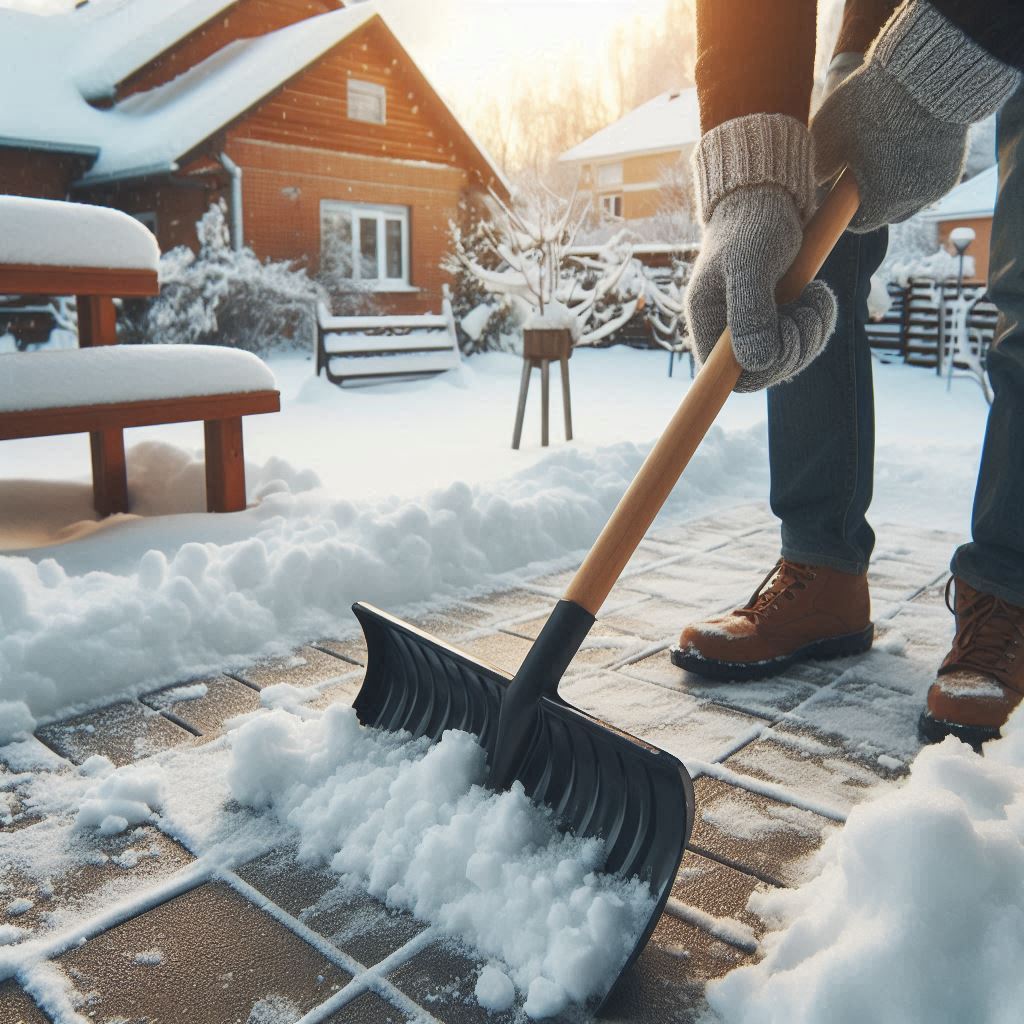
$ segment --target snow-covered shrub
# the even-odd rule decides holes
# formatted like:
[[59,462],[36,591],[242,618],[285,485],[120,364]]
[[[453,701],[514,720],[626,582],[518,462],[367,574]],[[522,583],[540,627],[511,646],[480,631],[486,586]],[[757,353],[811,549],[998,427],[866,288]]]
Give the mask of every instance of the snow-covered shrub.
[[199,254],[182,245],[163,255],[159,269],[161,292],[157,298],[146,303],[125,305],[123,340],[133,342],[211,344],[238,347],[261,355],[276,347],[308,346],[315,330],[315,304],[326,299],[325,287],[288,261],[260,261],[251,248],[231,249],[224,202],[214,203],[198,223]]
[[[883,281],[895,283],[905,288],[913,278],[928,278],[938,280],[956,278],[959,268],[959,257],[939,245],[936,224],[917,216],[889,228],[889,243],[886,256],[877,274]],[[967,279],[974,274],[974,258],[969,256],[964,259],[964,274]]]
[[491,218],[479,220],[480,239],[471,246],[459,226],[452,229],[453,248],[448,264],[473,278],[485,292],[508,303],[520,324],[537,326],[555,323],[569,328],[578,344],[593,344],[616,331],[634,315],[640,303],[640,284],[630,273],[631,254],[622,255],[619,237],[593,257],[581,258],[570,251],[590,207],[574,194],[568,201],[543,188],[521,193],[511,207],[494,198]]
[[460,246],[466,255],[481,266],[497,269],[500,263],[489,244],[482,225],[487,219],[487,210],[470,199],[460,201],[459,223],[449,221],[450,250],[442,262],[442,268],[452,275],[451,300],[460,347],[465,354],[487,351],[511,351],[518,326],[515,312],[509,297],[489,291],[455,254]]

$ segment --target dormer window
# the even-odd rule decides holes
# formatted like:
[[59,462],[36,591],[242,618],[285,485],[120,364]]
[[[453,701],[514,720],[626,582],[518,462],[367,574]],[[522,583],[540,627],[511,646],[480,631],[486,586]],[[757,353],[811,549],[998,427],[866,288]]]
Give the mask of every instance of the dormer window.
[[348,117],[353,120],[382,125],[386,123],[386,91],[384,85],[351,78],[348,81]]

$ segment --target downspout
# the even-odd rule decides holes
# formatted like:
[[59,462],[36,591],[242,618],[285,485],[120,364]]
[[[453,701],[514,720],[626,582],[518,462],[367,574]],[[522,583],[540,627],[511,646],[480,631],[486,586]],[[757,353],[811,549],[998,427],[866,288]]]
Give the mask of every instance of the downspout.
[[232,247],[234,251],[240,251],[244,245],[243,222],[242,169],[223,151],[218,158],[221,165],[231,178],[231,198],[230,202]]

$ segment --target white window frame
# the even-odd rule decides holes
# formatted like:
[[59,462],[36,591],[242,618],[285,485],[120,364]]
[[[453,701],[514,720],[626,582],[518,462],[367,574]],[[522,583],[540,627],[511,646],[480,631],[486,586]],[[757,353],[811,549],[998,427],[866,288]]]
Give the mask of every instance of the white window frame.
[[[352,280],[369,284],[372,289],[381,291],[410,289],[410,257],[409,208],[405,206],[366,204],[324,199],[320,205],[321,252],[323,248],[324,214],[328,212],[336,214],[346,213],[350,219]],[[398,278],[380,277],[363,279],[360,240],[360,222],[363,218],[376,220],[378,268],[386,274],[386,225],[388,221],[400,220],[402,227],[401,249],[402,275]]]
[[[349,119],[367,123],[382,125],[387,124],[387,107],[386,88],[381,84],[349,77],[347,87],[347,115]],[[362,101],[366,106],[366,101],[370,101],[379,105],[379,117],[372,114],[367,116],[368,110],[358,111],[358,106]]]
[[[622,193],[608,193],[600,196],[600,201],[602,213],[606,216],[622,220],[623,198]],[[618,211],[614,210],[616,205],[618,205]]]
[[600,188],[605,188],[617,186],[622,184],[624,179],[623,170],[623,164],[620,162],[606,163],[596,165],[595,172],[595,184]]

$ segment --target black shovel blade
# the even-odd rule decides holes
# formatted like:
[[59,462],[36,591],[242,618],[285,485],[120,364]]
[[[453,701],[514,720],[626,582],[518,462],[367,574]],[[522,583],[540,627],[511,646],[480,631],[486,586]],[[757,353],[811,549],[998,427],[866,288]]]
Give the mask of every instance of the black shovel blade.
[[[514,773],[531,799],[552,809],[561,827],[581,837],[602,837],[607,855],[604,872],[626,879],[636,876],[648,884],[656,902],[649,919],[618,976],[611,978],[601,1002],[646,945],[667,900],[693,826],[695,805],[692,781],[677,758],[572,707],[556,696],[539,698],[530,742]],[[500,711],[511,678],[451,646],[371,606],[359,602],[352,608],[363,628],[367,642],[368,662],[364,682],[353,706],[363,725],[438,739],[445,730],[460,729],[476,735],[492,761]]]

